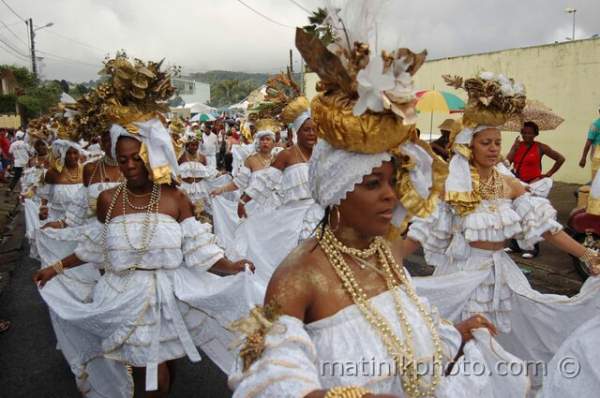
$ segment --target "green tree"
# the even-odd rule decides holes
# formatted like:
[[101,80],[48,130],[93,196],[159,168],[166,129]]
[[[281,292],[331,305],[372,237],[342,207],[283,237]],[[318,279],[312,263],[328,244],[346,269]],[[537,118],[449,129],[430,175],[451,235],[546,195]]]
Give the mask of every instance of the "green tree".
[[259,86],[255,81],[249,80],[242,81],[236,80],[222,80],[211,85],[211,98],[210,105],[216,107],[220,107],[234,104],[244,99],[250,92],[259,87]]

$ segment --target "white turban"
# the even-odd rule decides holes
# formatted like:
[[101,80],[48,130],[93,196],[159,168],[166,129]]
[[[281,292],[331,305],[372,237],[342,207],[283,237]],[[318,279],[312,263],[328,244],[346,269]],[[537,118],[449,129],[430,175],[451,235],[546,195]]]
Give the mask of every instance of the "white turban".
[[81,154],[83,150],[80,145],[75,142],[69,140],[61,139],[57,139],[52,142],[52,151],[57,164],[56,164],[58,171],[62,171],[64,164],[67,151],[71,148],[75,149]]
[[356,184],[361,183],[364,176],[371,174],[373,169],[380,166],[385,162],[391,160],[391,155],[387,152],[372,154],[362,154],[334,148],[324,140],[319,140],[313,149],[309,164],[309,183],[313,199],[320,205],[324,207],[337,205],[346,197],[347,193],[353,191]]
[[[471,171],[469,161],[462,153],[455,151],[455,153],[452,157],[449,164],[449,173],[445,185],[446,192],[473,192]],[[475,134],[489,128],[495,128],[491,126],[481,125],[473,129],[469,128],[465,128],[457,135],[454,145],[470,145]]]
[[134,123],[139,129],[138,133],[134,134],[130,133],[121,126],[116,124],[112,125],[110,130],[111,136],[112,154],[114,159],[117,159],[116,150],[116,145],[119,137],[124,136],[133,138],[145,144],[148,153],[149,171],[152,179],[159,179],[169,174],[162,172],[167,167],[172,179],[177,179],[178,167],[177,159],[170,134],[161,122],[157,119],[152,119],[148,121]]
[[273,131],[269,130],[263,130],[258,132],[257,132],[254,137],[254,142],[255,150],[258,152],[260,139],[264,137],[270,137],[274,142],[276,138],[276,137],[275,133]]

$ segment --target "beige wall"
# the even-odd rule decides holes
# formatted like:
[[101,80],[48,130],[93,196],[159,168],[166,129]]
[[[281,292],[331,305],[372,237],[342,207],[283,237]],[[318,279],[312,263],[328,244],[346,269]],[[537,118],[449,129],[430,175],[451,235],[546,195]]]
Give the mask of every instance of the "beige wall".
[[[541,132],[538,140],[549,145],[566,157],[566,162],[555,176],[556,180],[565,182],[582,183],[589,181],[589,161],[585,170],[579,168],[578,163],[590,124],[598,115],[597,109],[600,104],[600,38],[564,43],[501,51],[496,52],[428,61],[415,76],[415,85],[417,89],[435,89],[453,92],[465,100],[465,92],[457,92],[445,85],[441,76],[445,74],[455,74],[468,77],[481,70],[487,70],[504,74],[521,82],[526,86],[528,98],[541,100],[566,120],[556,131]],[[313,72],[305,76],[307,97],[312,98],[315,94],[315,84],[318,78]],[[421,114],[418,124],[424,138],[428,137],[430,122],[430,114]],[[503,137],[503,153],[507,153],[518,133],[506,132]],[[434,134],[438,126],[448,115],[435,114],[433,118]],[[552,163],[548,159],[544,159],[544,171],[548,170]]]

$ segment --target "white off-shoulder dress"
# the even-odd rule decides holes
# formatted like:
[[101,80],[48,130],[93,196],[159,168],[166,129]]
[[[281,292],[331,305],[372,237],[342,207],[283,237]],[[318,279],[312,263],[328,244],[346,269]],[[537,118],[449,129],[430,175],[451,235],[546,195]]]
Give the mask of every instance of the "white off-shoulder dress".
[[415,219],[410,228],[407,236],[420,242],[423,247],[427,263],[436,267],[433,276],[414,279],[419,294],[426,297],[439,308],[443,316],[454,321],[465,319],[477,313],[483,314],[493,322],[501,334],[498,339],[506,349],[526,360],[548,362],[565,339],[581,324],[595,315],[600,307],[600,277],[589,278],[576,296],[570,298],[566,296],[541,293],[533,289],[515,262],[503,250],[491,251],[472,248],[469,243],[477,241],[500,242],[513,238],[517,239],[520,247],[527,249],[542,240],[542,233],[559,231],[563,228],[556,220],[556,212],[547,199],[526,194],[514,199],[484,200],[475,211],[463,217],[457,215],[446,203],[440,203],[435,213],[425,219]]
[[283,172],[273,167],[264,170],[265,178],[261,178],[267,188],[274,184],[279,186],[278,194],[282,203],[275,210],[260,212],[255,216],[251,216],[238,227],[235,234],[235,252],[240,256],[253,261],[257,269],[257,276],[264,284],[265,288],[273,272],[285,257],[302,241],[310,237],[323,217],[324,211],[312,198],[308,178],[308,163],[298,163],[286,168]]
[[[264,353],[247,370],[243,371],[242,360],[238,360],[236,371],[228,378],[235,398],[274,397],[303,397],[314,390],[324,390],[339,386],[361,386],[376,394],[390,394],[400,397],[407,397],[403,390],[401,378],[379,334],[364,317],[356,305],[350,305],[329,317],[307,324],[291,316],[280,316],[266,336]],[[450,375],[442,378],[434,397],[462,398],[469,397],[525,397],[529,388],[529,379],[523,375],[504,376],[498,372],[498,363],[516,366],[523,364],[518,358],[504,351],[485,329],[474,330],[475,339],[464,345],[464,355],[457,360]],[[434,350],[430,331],[418,309],[401,288],[397,288],[400,292],[402,306],[412,330],[412,342],[416,358],[421,362],[423,378],[427,384],[431,381],[432,361]],[[443,351],[442,366],[444,370],[456,357],[461,345],[461,336],[452,324],[442,320],[426,299],[421,299],[440,337]],[[395,302],[391,292],[387,291],[370,299],[370,303],[387,321],[395,335],[405,342],[406,337],[395,309]]]
[[249,271],[226,277],[219,277],[207,272],[223,255],[223,250],[218,246],[208,224],[201,224],[192,217],[180,222],[165,214],[156,214],[152,220],[155,231],[147,250],[141,251],[132,248],[142,246],[145,213],[116,216],[109,224],[105,233],[106,248],[102,245],[105,225],[97,221],[86,225],[74,254],[81,260],[104,268],[105,272],[95,285],[90,302],[77,300],[56,285],[61,282],[53,279],[41,291],[42,296],[58,317],[88,336],[88,344],[83,362],[91,356],[100,356],[134,366],[147,368],[146,388],[151,390],[157,387],[157,367],[159,363],[187,355],[193,362],[201,359],[195,346],[202,346],[204,352],[226,372],[232,368],[233,354],[226,349],[233,337],[226,329],[230,322],[238,318],[262,298]]

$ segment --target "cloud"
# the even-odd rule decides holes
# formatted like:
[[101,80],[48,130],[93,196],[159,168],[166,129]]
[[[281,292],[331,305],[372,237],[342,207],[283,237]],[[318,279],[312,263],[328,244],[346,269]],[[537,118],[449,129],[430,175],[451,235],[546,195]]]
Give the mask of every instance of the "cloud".
[[[122,48],[131,55],[145,59],[166,59],[166,63],[182,65],[186,72],[216,69],[274,72],[282,70],[289,61],[288,50],[294,47],[294,29],[277,25],[260,17],[236,0],[56,0],[50,1],[28,0],[7,0],[20,15],[34,18],[34,24],[39,25],[52,21],[56,25],[37,31],[36,43],[40,56],[45,57],[42,71],[45,78],[64,78],[71,81],[94,79],[105,55]],[[577,38],[584,38],[599,33],[594,16],[600,15],[600,2],[593,0],[552,1],[534,0],[475,1],[471,0],[421,0],[417,1],[393,0],[406,3],[405,11],[398,19],[397,29],[401,30],[408,46],[416,50],[427,48],[431,58],[451,56],[562,41],[571,34],[571,16],[563,12],[566,6],[577,8]],[[307,13],[289,0],[242,0],[247,4],[282,24],[293,26],[306,24]],[[0,19],[8,24],[17,20],[0,4],[2,11]],[[314,10],[321,0],[296,0],[305,7]],[[14,31],[26,40],[25,26],[17,25]],[[2,62],[12,62],[14,58],[0,50]],[[5,32],[0,30],[2,37],[11,38]]]

